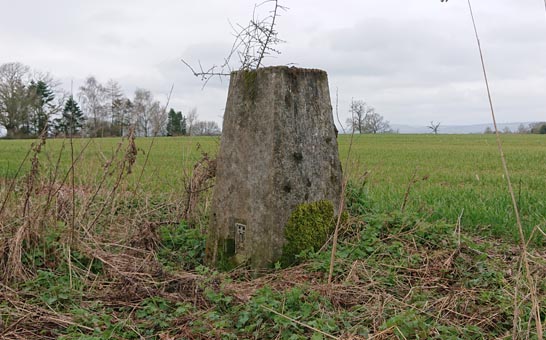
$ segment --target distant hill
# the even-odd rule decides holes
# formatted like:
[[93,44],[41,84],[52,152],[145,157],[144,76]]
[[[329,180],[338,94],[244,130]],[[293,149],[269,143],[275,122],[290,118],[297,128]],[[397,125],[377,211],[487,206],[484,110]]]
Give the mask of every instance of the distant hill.
[[[483,133],[487,127],[493,128],[493,123],[487,124],[459,125],[440,125],[438,133],[443,134],[468,134]],[[391,128],[395,131],[405,134],[412,134],[431,133],[431,130],[424,125],[420,126],[397,124],[391,124]],[[513,123],[501,123],[497,124],[500,131],[504,130],[505,128],[509,128],[511,131],[516,132],[521,123],[526,127],[533,122],[515,122]]]
[[[487,127],[493,128],[492,122],[488,124],[460,125],[440,125],[438,132],[440,134],[470,134],[483,133]],[[391,124],[391,128],[395,131],[397,131],[402,134],[416,134],[431,133],[431,130],[424,125],[420,126],[416,125]],[[512,132],[516,132],[520,124],[522,124],[527,127],[534,122],[516,122],[512,123],[502,123],[498,124],[499,131],[503,131],[507,126]],[[5,130],[0,126],[0,137],[5,136]]]

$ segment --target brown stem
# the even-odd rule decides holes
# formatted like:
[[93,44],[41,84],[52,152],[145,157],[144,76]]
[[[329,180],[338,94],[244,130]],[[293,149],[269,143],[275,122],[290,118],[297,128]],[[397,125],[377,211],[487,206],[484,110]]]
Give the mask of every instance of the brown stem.
[[[337,219],[333,237],[333,243],[330,261],[329,271],[328,278],[328,284],[332,283],[333,272],[337,248],[338,238],[341,221],[342,214],[344,209],[345,201],[345,195],[348,179],[348,175],[346,172],[344,176],[345,177],[342,183],[342,187]],[[355,130],[353,125],[350,141],[345,167],[345,171],[347,171],[350,158]]]
[[416,179],[417,173],[417,168],[416,168],[409,182],[408,183],[407,189],[406,189],[402,205],[401,206],[401,212],[403,213],[405,210],[407,203],[409,199],[409,195],[412,187],[417,181]]
[[19,165],[19,167],[15,174],[13,179],[10,184],[10,187],[9,187],[4,200],[0,208],[0,216],[2,216],[8,200],[10,196],[14,189],[16,181],[21,171],[23,166],[30,155],[32,151],[32,148],[29,148],[24,158]]
[[[527,246],[521,220],[517,202],[510,177],[506,159],[504,153],[497,124],[486,69],[483,53],[470,0],[468,0],[468,4],[480,57],[483,74],[487,92],[489,104],[495,132],[497,144],[505,177],[507,181],[509,191],[516,219],[518,229],[521,255],[520,261],[523,265],[527,282],[531,290],[530,294],[533,305],[533,309],[536,325],[537,335],[539,339],[543,339],[543,332],[542,328],[539,302],[536,295],[534,280],[530,271],[527,255]],[[515,340],[517,337],[517,320],[514,320],[513,337]],[[514,319],[519,318],[519,309],[515,302]],[[513,296],[517,300],[517,293]]]

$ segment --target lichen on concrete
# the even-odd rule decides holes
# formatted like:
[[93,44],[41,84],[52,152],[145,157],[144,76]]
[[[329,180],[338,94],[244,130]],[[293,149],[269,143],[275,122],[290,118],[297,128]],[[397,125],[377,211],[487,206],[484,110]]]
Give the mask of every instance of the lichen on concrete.
[[251,102],[254,102],[256,98],[257,94],[257,87],[256,80],[258,71],[254,70],[243,70],[239,72],[241,72],[241,76],[243,77],[244,81],[243,80],[244,86],[244,93],[246,98],[250,99]]

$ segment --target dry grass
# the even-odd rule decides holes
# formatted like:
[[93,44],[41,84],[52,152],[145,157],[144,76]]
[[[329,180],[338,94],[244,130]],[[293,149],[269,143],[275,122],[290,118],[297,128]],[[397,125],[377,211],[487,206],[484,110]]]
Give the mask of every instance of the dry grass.
[[[395,327],[384,329],[387,317],[412,311],[440,323],[462,330],[473,325],[485,331],[496,329],[499,322],[510,313],[503,304],[484,304],[483,294],[487,293],[488,287],[465,287],[457,277],[466,273],[457,273],[462,269],[472,269],[478,256],[487,257],[490,263],[505,263],[518,255],[516,247],[501,251],[490,250],[485,253],[464,244],[456,248],[432,249],[412,243],[412,230],[396,235],[388,235],[381,241],[387,244],[394,242],[401,242],[408,256],[417,255],[425,257],[415,266],[393,265],[386,260],[382,268],[364,259],[347,261],[339,260],[336,266],[344,269],[334,277],[334,284],[328,284],[326,279],[327,271],[314,269],[313,264],[308,262],[299,266],[269,273],[259,278],[252,278],[251,273],[241,268],[230,273],[207,276],[183,271],[165,272],[155,256],[157,237],[153,225],[147,225],[148,230],[119,243],[106,242],[102,240],[81,242],[74,247],[105,266],[103,273],[98,275],[82,271],[73,274],[85,278],[86,288],[83,298],[84,303],[100,302],[105,306],[117,308],[137,308],[144,299],[152,297],[161,297],[169,301],[190,303],[196,308],[196,312],[189,314],[172,325],[164,332],[165,336],[216,339],[223,335],[220,331],[206,335],[192,330],[192,324],[216,306],[204,294],[205,287],[234,298],[233,307],[248,304],[265,286],[281,294],[295,288],[312,289],[331,302],[333,309],[323,313],[335,313],[358,310],[352,317],[352,322],[365,324],[371,331],[370,339],[388,339],[399,336]],[[26,303],[29,293],[1,284],[0,295],[9,307],[9,323],[0,327],[1,339],[54,339],[59,331],[74,326],[84,333],[93,331],[90,327],[80,324],[69,314]],[[536,277],[546,277],[546,253],[533,253],[533,269]],[[334,335],[341,339],[366,339],[348,332]],[[415,303],[415,296],[426,293],[430,297],[425,304]],[[392,285],[386,285],[384,279],[395,272],[396,276]],[[515,283],[508,272],[506,278],[506,288]],[[345,239],[347,245],[357,240]]]

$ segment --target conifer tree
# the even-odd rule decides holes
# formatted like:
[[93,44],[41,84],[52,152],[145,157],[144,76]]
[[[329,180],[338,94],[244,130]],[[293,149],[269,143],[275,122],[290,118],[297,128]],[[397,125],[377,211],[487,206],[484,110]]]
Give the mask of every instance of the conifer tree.
[[31,81],[29,88],[30,96],[32,96],[32,111],[29,117],[28,130],[29,134],[38,135],[45,131],[47,133],[49,129],[50,118],[52,114],[59,111],[55,111],[55,103],[54,105],[55,96],[49,85],[42,80],[37,81],[39,82]]
[[62,133],[66,136],[73,135],[80,133],[84,123],[85,118],[78,104],[71,95],[65,104],[61,117],[55,120],[55,129],[57,133]]
[[186,135],[186,119],[179,110],[178,112],[171,108],[168,114],[167,131],[167,135],[169,136]]

